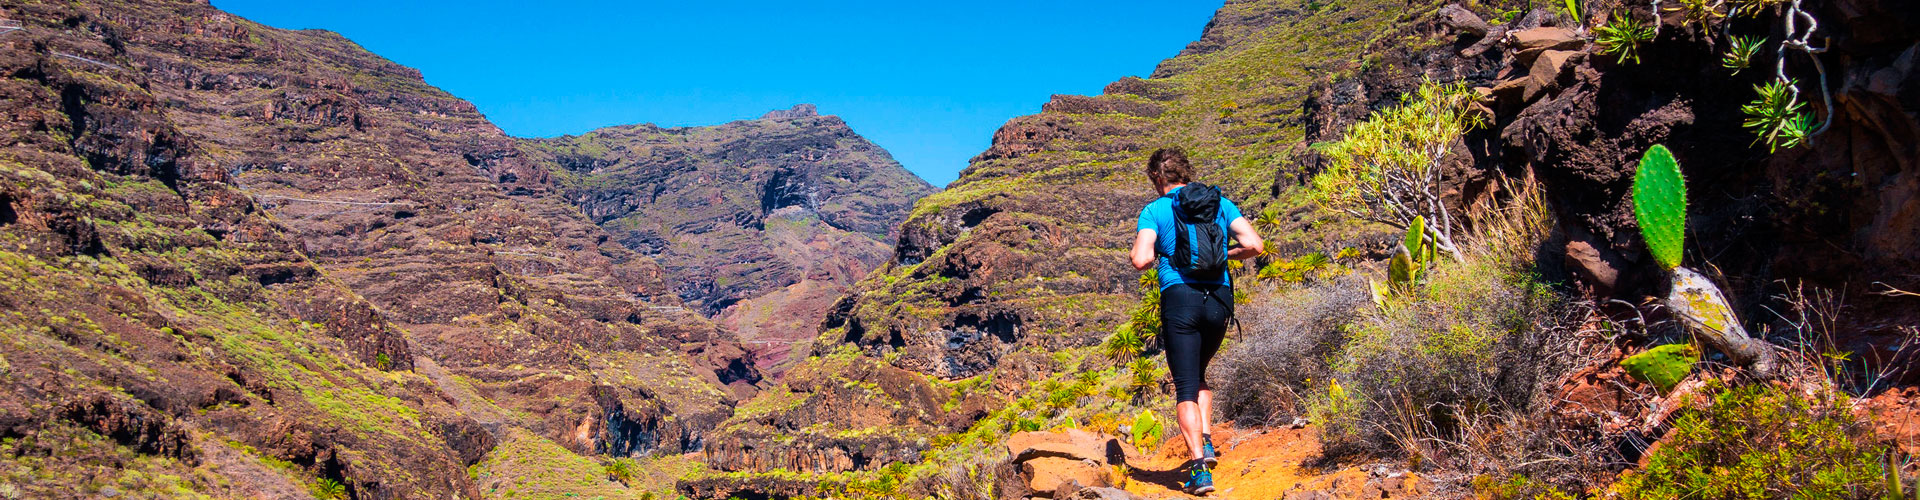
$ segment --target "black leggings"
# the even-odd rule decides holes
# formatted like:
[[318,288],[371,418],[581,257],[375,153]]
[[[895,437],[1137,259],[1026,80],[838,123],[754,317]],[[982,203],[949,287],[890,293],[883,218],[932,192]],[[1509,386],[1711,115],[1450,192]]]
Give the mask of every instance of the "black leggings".
[[1162,291],[1160,305],[1162,325],[1161,339],[1166,348],[1167,360],[1174,382],[1177,402],[1197,401],[1199,391],[1207,386],[1204,372],[1224,340],[1227,321],[1233,315],[1231,287],[1219,284],[1174,284]]

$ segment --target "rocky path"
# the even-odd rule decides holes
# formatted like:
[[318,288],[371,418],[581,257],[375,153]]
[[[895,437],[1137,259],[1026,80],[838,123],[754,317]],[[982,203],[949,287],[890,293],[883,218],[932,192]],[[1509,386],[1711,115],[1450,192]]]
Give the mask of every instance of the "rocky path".
[[[1380,466],[1355,466],[1324,470],[1304,465],[1320,455],[1320,444],[1312,428],[1263,428],[1237,429],[1228,424],[1215,427],[1215,444],[1221,447],[1221,460],[1214,470],[1217,490],[1203,498],[1229,500],[1306,500],[1412,498],[1431,491],[1431,485],[1412,473],[1392,471]],[[1092,444],[1112,438],[1074,430],[1059,433],[1024,433],[1009,439],[1008,444],[1032,498],[1145,499],[1186,499],[1197,498],[1179,491],[1185,476],[1181,468],[1188,455],[1184,443],[1171,438],[1154,450],[1136,451],[1129,446]],[[1123,459],[1111,451],[1101,457],[1100,447],[1124,454],[1125,469],[1110,467]],[[1125,470],[1125,477],[1117,477],[1111,472]],[[1093,487],[1077,491],[1081,485]]]

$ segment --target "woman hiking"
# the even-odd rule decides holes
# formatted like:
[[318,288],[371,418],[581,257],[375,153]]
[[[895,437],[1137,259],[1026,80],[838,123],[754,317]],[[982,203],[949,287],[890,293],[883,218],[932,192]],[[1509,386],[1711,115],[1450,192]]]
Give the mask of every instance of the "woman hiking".
[[1214,491],[1210,469],[1218,455],[1210,436],[1212,394],[1205,378],[1205,370],[1224,339],[1227,321],[1233,316],[1233,292],[1225,261],[1253,258],[1263,252],[1263,242],[1235,204],[1220,194],[1217,188],[1194,182],[1194,174],[1183,150],[1177,147],[1156,150],[1147,163],[1146,174],[1162,196],[1147,204],[1139,214],[1137,235],[1131,253],[1131,264],[1140,271],[1157,266],[1160,289],[1161,338],[1175,387],[1177,421],[1192,458],[1186,465],[1188,480],[1181,486],[1189,493],[1199,495]]

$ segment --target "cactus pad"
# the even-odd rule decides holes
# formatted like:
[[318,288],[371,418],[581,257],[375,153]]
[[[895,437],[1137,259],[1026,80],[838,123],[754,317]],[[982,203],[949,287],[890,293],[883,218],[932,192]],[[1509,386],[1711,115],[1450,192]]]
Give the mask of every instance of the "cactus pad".
[[1135,418],[1131,431],[1133,443],[1137,449],[1145,450],[1159,442],[1163,428],[1158,418],[1152,411],[1143,409]]
[[1423,247],[1425,222],[1423,216],[1415,216],[1408,226],[1406,234],[1403,237],[1403,244],[1410,255],[1419,256],[1425,254]]
[[1633,188],[1634,212],[1642,234],[1653,257],[1664,269],[1671,270],[1679,266],[1682,258],[1686,225],[1687,207],[1685,183],[1676,161],[1669,150],[1662,145],[1654,145],[1644,154],[1636,171]]
[[1692,367],[1698,361],[1698,351],[1692,344],[1669,344],[1655,347],[1646,351],[1629,357],[1622,361],[1621,365],[1629,375],[1638,380],[1654,384],[1663,393],[1668,392],[1691,372]]
[[1389,285],[1404,291],[1416,285],[1429,259],[1422,258],[1431,254],[1431,245],[1426,243],[1424,236],[1424,217],[1416,216],[1409,225],[1403,239],[1403,244],[1389,260]]

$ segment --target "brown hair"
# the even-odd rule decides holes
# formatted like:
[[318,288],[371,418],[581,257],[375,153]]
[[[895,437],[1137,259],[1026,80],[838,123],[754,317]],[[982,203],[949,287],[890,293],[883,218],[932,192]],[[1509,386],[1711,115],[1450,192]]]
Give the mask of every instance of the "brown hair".
[[1194,175],[1183,148],[1176,147],[1161,148],[1153,153],[1147,163],[1146,174],[1155,182],[1169,185],[1187,183],[1193,181]]

